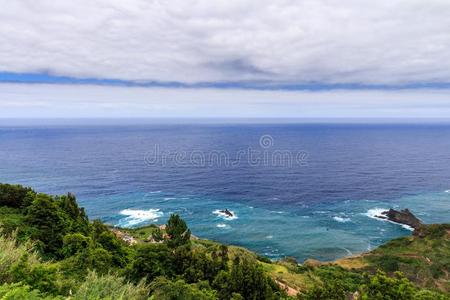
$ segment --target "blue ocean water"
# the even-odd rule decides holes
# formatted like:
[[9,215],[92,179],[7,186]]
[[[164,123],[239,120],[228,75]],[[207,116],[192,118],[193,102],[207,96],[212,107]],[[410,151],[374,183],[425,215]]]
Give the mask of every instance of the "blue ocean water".
[[[426,222],[450,222],[450,125],[426,124],[409,125],[311,124],[192,124],[48,125],[21,126],[2,124],[0,128],[0,182],[19,183],[35,187],[38,191],[56,194],[73,192],[92,218],[99,218],[113,225],[132,226],[165,222],[171,213],[179,213],[185,218],[195,235],[231,244],[244,246],[273,259],[292,255],[300,260],[307,258],[330,260],[372,249],[389,239],[411,233],[407,228],[372,218],[376,212],[390,207],[401,208],[408,207]],[[226,208],[234,212],[237,217],[229,218],[218,212]]]

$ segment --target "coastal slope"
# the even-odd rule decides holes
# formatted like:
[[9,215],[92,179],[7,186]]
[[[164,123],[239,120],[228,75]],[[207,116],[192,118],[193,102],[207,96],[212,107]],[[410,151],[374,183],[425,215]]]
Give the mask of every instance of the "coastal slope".
[[245,299],[394,299],[403,300],[449,299],[450,224],[423,225],[420,234],[394,240],[370,252],[332,262],[307,261],[301,264],[291,258],[274,261],[243,248],[201,239],[192,235],[186,223],[177,215],[172,215],[166,225],[153,225],[132,229],[110,227],[98,220],[90,221],[83,208],[79,208],[74,195],[50,196],[19,185],[0,184],[0,299],[208,299],[212,300]]

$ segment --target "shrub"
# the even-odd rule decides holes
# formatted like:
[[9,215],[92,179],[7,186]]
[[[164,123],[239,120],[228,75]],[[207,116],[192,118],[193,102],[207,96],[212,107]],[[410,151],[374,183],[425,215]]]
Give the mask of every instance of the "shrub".
[[379,258],[379,265],[382,270],[386,272],[394,272],[399,270],[399,262],[397,257],[389,255],[383,255],[383,256]]
[[260,255],[257,255],[257,260],[258,260],[265,263],[269,264],[273,263],[272,262],[268,257]]
[[427,290],[423,289],[425,290],[420,290],[414,295],[413,300],[449,300],[450,298],[450,296],[443,295],[433,291]]
[[48,263],[39,263],[33,262],[29,259],[28,254],[24,254],[11,268],[11,272],[12,276],[14,282],[20,282],[20,281],[25,283],[34,289],[37,289],[55,295],[59,293],[61,289],[59,285],[59,271],[56,265]]
[[389,277],[383,272],[379,271],[375,276],[371,277],[368,283],[362,286],[360,290],[362,300],[370,300],[412,300],[415,293],[415,289],[412,283],[405,278],[401,273],[397,272],[394,277]]
[[65,257],[69,257],[78,253],[91,247],[92,243],[91,239],[85,236],[80,233],[71,233],[73,234],[68,234],[64,236],[63,241],[63,246],[61,252]]
[[346,294],[346,290],[340,281],[325,281],[322,285],[317,283],[310,289],[307,292],[298,294],[298,299],[303,300],[314,300],[318,299],[337,300],[343,300],[347,299]]
[[432,239],[438,239],[446,235],[447,234],[447,230],[450,230],[450,224],[429,224],[431,225],[427,225],[422,229],[425,235]]
[[218,299],[214,291],[209,288],[199,289],[198,285],[192,284],[186,284],[184,281],[180,280],[173,282],[165,278],[161,277],[156,279],[150,284],[150,288],[152,295],[149,300],[214,300]]

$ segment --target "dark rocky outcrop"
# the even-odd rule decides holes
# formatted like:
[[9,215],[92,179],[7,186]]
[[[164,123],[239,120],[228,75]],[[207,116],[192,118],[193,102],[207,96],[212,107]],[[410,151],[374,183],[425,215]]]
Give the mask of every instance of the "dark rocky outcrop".
[[227,209],[223,210],[220,210],[220,213],[222,213],[229,217],[233,217],[234,215],[232,212]]
[[377,216],[379,217],[397,223],[407,225],[417,230],[422,226],[422,222],[407,209],[404,209],[399,211],[392,209],[390,209],[387,211],[382,212],[382,216]]

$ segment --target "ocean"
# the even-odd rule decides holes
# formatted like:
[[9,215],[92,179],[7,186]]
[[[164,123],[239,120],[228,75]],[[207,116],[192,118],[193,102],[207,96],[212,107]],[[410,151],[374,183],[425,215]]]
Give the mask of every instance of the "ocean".
[[[3,122],[0,126],[0,182],[18,183],[34,187],[37,191],[54,194],[75,193],[80,204],[86,208],[90,218],[98,218],[112,225],[129,227],[164,223],[173,212],[184,217],[195,236],[246,247],[272,259],[291,256],[301,261],[307,258],[330,260],[372,249],[390,239],[411,234],[409,228],[373,218],[378,211],[390,208],[408,208],[426,223],[439,222],[450,222],[450,125],[440,124],[235,124],[138,124],[104,125],[100,122],[89,125],[16,125]],[[228,209],[235,214],[231,218],[219,211]]]

